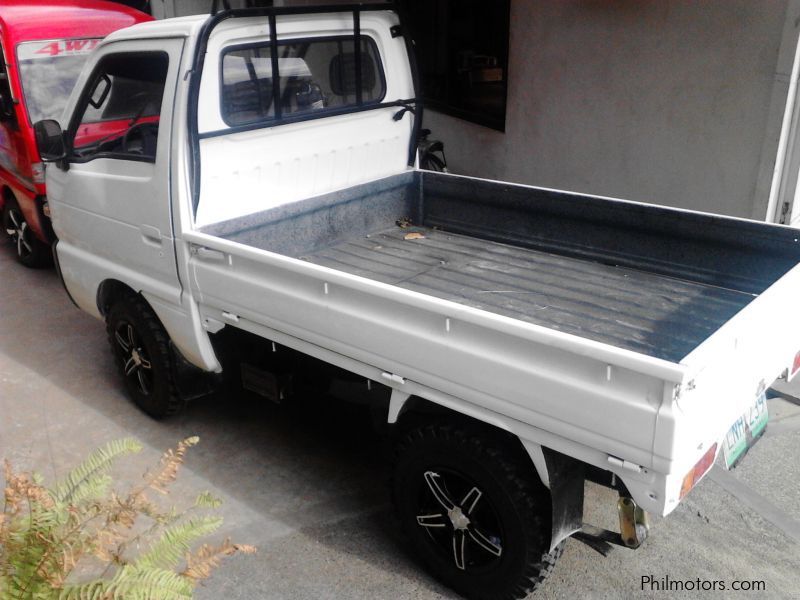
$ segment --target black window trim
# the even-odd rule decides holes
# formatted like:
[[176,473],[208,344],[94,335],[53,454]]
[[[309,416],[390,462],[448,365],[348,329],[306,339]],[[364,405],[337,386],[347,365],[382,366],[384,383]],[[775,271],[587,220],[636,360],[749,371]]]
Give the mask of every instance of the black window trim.
[[[100,152],[87,156],[78,156],[74,154],[74,138],[80,123],[79,119],[83,118],[91,91],[98,79],[100,70],[104,62],[110,57],[128,56],[137,57],[161,55],[167,58],[167,75],[169,74],[170,60],[169,53],[163,50],[142,50],[140,51],[130,51],[110,52],[101,57],[95,66],[83,89],[76,105],[77,109],[73,113],[66,132],[65,139],[67,154],[66,160],[68,163],[81,164],[87,163],[100,158],[107,158],[137,162],[156,163],[158,147],[156,149],[156,156],[152,157],[116,152]],[[165,82],[165,90],[162,94],[162,108],[166,89],[166,80]],[[159,126],[160,124],[160,112],[159,114]]]
[[502,97],[503,112],[502,116],[488,115],[482,112],[460,107],[440,98],[435,98],[426,94],[424,87],[421,83],[421,89],[418,93],[422,98],[426,107],[439,113],[492,129],[502,133],[506,132],[508,116],[509,78],[510,45],[511,41],[511,0],[509,0],[503,14],[506,25],[505,34],[502,39],[503,52],[500,56],[504,71],[504,83]]
[[430,110],[452,117],[494,130],[500,133],[506,133],[507,128],[508,108],[508,91],[506,86],[503,95],[503,103],[505,106],[505,113],[503,117],[498,117],[467,109],[463,109],[456,106],[445,101],[434,99],[430,97],[423,96],[426,107]]
[[[231,52],[256,48],[270,47],[273,69],[273,73],[278,71],[278,77],[273,77],[273,102],[280,97],[280,71],[277,65],[278,57],[276,52],[282,45],[309,42],[344,41],[355,41],[355,35],[329,35],[329,36],[293,38],[284,40],[277,40],[277,44],[272,44],[272,39],[259,42],[251,42],[224,47],[220,55],[219,66],[219,100],[220,116],[228,128],[209,132],[199,133],[200,138],[213,137],[235,132],[266,128],[353,112],[361,112],[364,108],[371,109],[379,105],[396,106],[396,103],[383,103],[382,100],[386,97],[387,87],[385,72],[379,46],[372,36],[359,36],[371,45],[376,57],[381,87],[381,95],[377,99],[365,101],[361,98],[361,86],[356,86],[357,98],[355,104],[335,109],[325,109],[284,117],[280,103],[276,103],[274,116],[270,118],[259,118],[245,123],[233,124],[229,122],[223,109],[223,67],[225,56]],[[356,58],[357,81],[361,81],[360,67]]]

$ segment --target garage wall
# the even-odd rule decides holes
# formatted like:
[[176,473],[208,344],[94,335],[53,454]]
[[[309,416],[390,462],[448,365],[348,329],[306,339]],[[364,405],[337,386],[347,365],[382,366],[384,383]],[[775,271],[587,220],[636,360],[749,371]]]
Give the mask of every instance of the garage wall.
[[[209,14],[213,0],[150,0],[150,6],[151,14],[157,19],[169,18],[197,14]],[[246,6],[245,0],[229,0],[229,3],[232,8],[242,8]],[[217,4],[221,6],[222,2]]]
[[[158,19],[197,14],[208,14],[214,0],[150,0],[151,14]],[[274,6],[350,3],[354,0],[273,0]],[[232,8],[245,8],[249,3],[245,0],[227,0]],[[265,3],[251,3],[255,5]],[[221,0],[218,6],[222,6]]]
[[615,0],[511,0],[509,92],[505,134],[429,111],[424,121],[446,145],[448,161],[453,172],[763,219],[791,61],[778,67],[782,38],[797,40],[796,15],[787,15],[787,0]]

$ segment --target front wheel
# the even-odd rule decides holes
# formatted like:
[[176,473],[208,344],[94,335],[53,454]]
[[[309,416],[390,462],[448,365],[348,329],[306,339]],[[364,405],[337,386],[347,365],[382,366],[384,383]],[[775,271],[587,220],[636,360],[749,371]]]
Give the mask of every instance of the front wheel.
[[128,392],[138,407],[151,416],[157,418],[168,417],[180,411],[185,403],[178,393],[172,366],[168,335],[154,313],[140,296],[129,294],[116,301],[109,310],[106,319],[107,334],[115,361],[122,375]]
[[15,200],[7,199],[3,211],[2,220],[4,229],[14,246],[18,262],[28,267],[37,268],[48,266],[52,259],[49,246],[37,238],[27,222],[19,206]]
[[430,425],[412,431],[398,445],[392,490],[401,525],[416,554],[435,576],[467,598],[485,600],[502,600],[523,598],[539,586],[552,570],[563,549],[563,544],[549,553],[551,523],[549,493],[535,476],[532,466],[524,463],[501,445],[461,428],[449,425]]

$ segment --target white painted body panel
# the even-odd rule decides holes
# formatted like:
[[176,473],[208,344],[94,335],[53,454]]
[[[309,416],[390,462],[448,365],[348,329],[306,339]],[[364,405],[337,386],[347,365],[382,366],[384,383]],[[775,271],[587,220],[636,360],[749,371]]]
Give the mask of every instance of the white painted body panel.
[[[200,140],[202,163],[214,165],[213,169],[202,169],[201,196],[196,219],[197,226],[203,226],[274,207],[392,174],[406,168],[411,118],[397,122],[392,119],[398,108],[387,108],[368,112],[282,126],[265,131],[259,130]],[[228,199],[223,203],[214,200],[221,197]]]
[[[395,107],[204,139],[200,141],[201,164],[214,166],[201,170],[201,193],[196,219],[196,226],[207,225],[376,179],[405,170],[413,119],[409,116],[396,122],[392,117],[399,109]],[[211,35],[201,84],[198,109],[198,130],[201,134],[228,129],[219,106],[221,94],[218,73],[224,48],[267,40],[269,36],[266,18],[223,23]],[[414,94],[403,37],[392,38],[388,28],[397,22],[392,13],[365,13],[361,20],[361,34],[374,41],[387,76],[384,101],[410,99]],[[297,16],[282,18],[278,30],[278,40],[328,37],[352,33],[352,14],[330,15],[324,19]]]
[[[646,468],[668,464],[668,457],[656,457],[651,453],[657,418],[666,390],[683,379],[681,366],[475,309],[194,232],[183,236],[197,245],[225,253],[223,260],[192,257],[192,290],[204,318],[246,329],[309,353],[309,345],[333,354],[325,359],[380,382],[470,414],[478,413],[487,421],[518,434],[525,440],[545,445],[570,455],[592,455],[591,463],[609,469],[608,455],[623,457]],[[396,384],[380,376],[386,372],[403,378],[405,384]],[[650,510],[662,511],[645,495],[639,500]],[[619,469],[626,481],[630,474]]]
[[174,236],[173,214],[172,191],[185,189],[185,171],[174,168],[174,162],[185,149],[172,143],[185,129],[185,116],[180,114],[176,100],[185,94],[185,81],[181,76],[184,58],[190,53],[190,40],[184,39],[185,32],[196,30],[203,19],[189,18],[167,27],[157,22],[139,39],[108,37],[99,47],[82,73],[66,109],[62,124],[66,127],[91,70],[106,54],[157,49],[169,52],[170,64],[164,96],[158,138],[158,151],[155,163],[100,158],[84,163],[71,163],[68,172],[49,164],[47,173],[54,199],[51,205],[52,222],[59,233],[58,254],[61,273],[68,292],[79,307],[97,318],[103,318],[97,300],[101,284],[108,281],[119,281],[145,296],[163,323],[173,342],[189,361],[209,371],[219,371],[220,367],[206,334],[200,327],[197,307],[183,291],[184,275],[180,273],[180,261],[183,251]]
[[[162,106],[162,117],[158,135],[158,153],[155,162],[98,158],[85,162],[72,162],[67,172],[50,166],[47,173],[58,201],[51,207],[53,224],[61,233],[59,240],[62,272],[66,281],[84,279],[86,271],[83,265],[87,261],[112,265],[134,272],[140,284],[135,289],[147,292],[173,304],[180,303],[181,288],[176,269],[169,186],[171,129],[175,90],[184,43],[181,39],[160,40],[156,49],[168,52],[170,64]],[[125,41],[101,45],[90,61],[93,66],[110,53],[142,51],[143,42]],[[84,308],[97,315],[96,296],[89,298],[84,284],[72,296]],[[78,100],[75,92],[71,101],[73,105]],[[80,81],[85,81],[87,69]]]

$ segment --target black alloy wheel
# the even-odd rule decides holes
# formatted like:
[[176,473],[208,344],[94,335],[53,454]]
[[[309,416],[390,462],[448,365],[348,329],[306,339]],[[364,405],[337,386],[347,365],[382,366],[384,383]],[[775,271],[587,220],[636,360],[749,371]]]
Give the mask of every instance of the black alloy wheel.
[[415,554],[434,576],[467,598],[485,600],[510,600],[524,597],[537,588],[552,571],[563,550],[563,542],[550,552],[551,509],[549,492],[540,481],[530,460],[509,442],[482,431],[450,424],[431,424],[409,431],[397,444],[392,486],[392,494],[402,528]]
[[147,351],[144,347],[133,325],[126,321],[120,320],[115,327],[115,340],[118,346],[117,351],[121,354],[123,362],[123,374],[127,379],[131,380],[129,384],[135,386],[140,394],[147,396],[154,390],[153,370]]
[[441,467],[434,470],[425,471],[423,477],[426,485],[421,487],[419,501],[420,513],[416,518],[418,525],[423,528],[443,555],[451,554],[454,565],[461,570],[480,570],[497,562],[502,556],[502,527],[496,510],[480,488],[465,474]]
[[165,418],[178,412],[186,405],[177,390],[168,335],[152,310],[141,296],[130,293],[123,296],[114,302],[106,314],[106,329],[113,356],[123,378],[128,393],[138,407],[154,418]]
[[11,199],[6,199],[3,211],[3,227],[14,247],[18,262],[28,267],[35,268],[46,266],[50,263],[50,254],[48,245],[38,239],[26,220],[16,201]]

